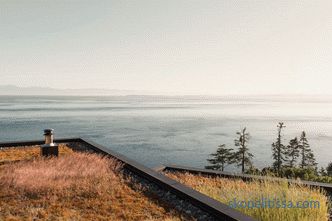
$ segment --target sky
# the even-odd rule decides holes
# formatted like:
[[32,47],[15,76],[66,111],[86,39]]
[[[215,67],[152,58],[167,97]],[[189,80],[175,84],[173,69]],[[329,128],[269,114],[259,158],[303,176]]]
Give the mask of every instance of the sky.
[[289,1],[267,0],[263,1],[213,0],[146,0],[68,1],[0,0],[0,85],[14,85],[22,87],[36,86],[58,88],[97,88],[157,91],[166,94],[205,94],[209,95],[242,94],[332,94],[332,0],[297,0]]

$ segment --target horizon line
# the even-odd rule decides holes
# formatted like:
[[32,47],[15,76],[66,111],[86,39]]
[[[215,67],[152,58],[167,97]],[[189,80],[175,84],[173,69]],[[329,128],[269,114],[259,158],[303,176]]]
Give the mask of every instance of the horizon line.
[[287,96],[291,97],[300,96],[332,96],[332,94],[328,94],[314,93],[311,94],[307,93],[291,93],[287,94],[279,93],[232,93],[225,94],[227,93],[222,94],[210,93],[212,94],[205,93],[185,92],[187,93],[175,92],[166,92],[145,90],[135,89],[123,89],[91,88],[59,88],[43,86],[19,86],[11,84],[6,84],[4,85],[0,85],[0,90],[2,86],[3,87],[13,87],[21,89],[36,89],[49,90],[64,91],[69,90],[74,92],[81,90],[94,90],[105,91],[105,92],[109,91],[129,92],[127,93],[133,92],[137,92],[134,94],[122,94],[124,95],[117,94],[111,95],[113,94],[97,94],[99,95],[93,94],[89,95],[89,94],[80,95],[62,94],[30,94],[25,95],[19,94],[4,94],[0,92],[0,96],[159,96],[174,97],[178,96],[179,97],[186,96],[193,97],[191,96],[201,97],[199,96],[206,97],[214,97],[237,96],[243,96],[247,97],[252,96],[268,96],[272,97],[277,96]]

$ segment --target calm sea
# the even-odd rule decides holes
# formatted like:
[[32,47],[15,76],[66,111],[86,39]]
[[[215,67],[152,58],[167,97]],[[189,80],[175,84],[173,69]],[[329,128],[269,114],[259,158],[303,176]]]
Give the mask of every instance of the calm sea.
[[107,97],[46,97],[28,96],[24,97],[10,96],[0,96],[0,142],[33,139],[42,139],[42,129],[47,128],[55,128],[56,137],[85,137],[95,141],[151,167],[161,164],[177,164],[198,167],[204,167],[209,154],[215,151],[218,145],[225,144],[229,147],[234,148],[235,132],[246,126],[251,136],[249,144],[250,151],[255,155],[254,162],[257,167],[261,168],[271,163],[271,143],[275,140],[277,131],[277,123],[282,120],[286,125],[284,132],[284,143],[287,143],[289,139],[299,135],[303,129],[307,132],[308,138],[320,166],[326,166],[328,162],[332,161],[332,98],[274,97],[168,97],[127,96]]

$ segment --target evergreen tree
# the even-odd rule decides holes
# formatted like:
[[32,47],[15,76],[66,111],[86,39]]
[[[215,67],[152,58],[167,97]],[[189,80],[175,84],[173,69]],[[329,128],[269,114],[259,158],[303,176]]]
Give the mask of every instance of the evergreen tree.
[[294,167],[296,164],[297,159],[299,156],[299,145],[297,137],[294,137],[296,138],[290,140],[289,143],[289,145],[287,145],[285,158],[289,167]]
[[317,164],[313,153],[306,137],[306,133],[303,131],[300,138],[299,142],[300,158],[301,156],[300,167],[303,168],[315,168]]
[[237,166],[241,167],[241,170],[243,174],[245,171],[245,167],[248,166],[250,166],[249,167],[253,165],[252,162],[253,154],[250,153],[248,147],[248,142],[250,137],[249,133],[246,132],[246,128],[245,128],[241,131],[236,133],[238,136],[238,138],[234,140],[236,148],[237,146],[238,148],[237,152],[235,152],[234,156],[234,160],[237,164]]
[[326,170],[328,176],[332,176],[332,162],[330,162],[327,167]]
[[232,163],[233,161],[233,155],[232,150],[234,149],[228,148],[227,149],[225,144],[221,144],[223,145],[218,146],[216,153],[211,154],[212,158],[206,160],[212,165],[206,166],[205,167],[206,169],[219,170],[224,171],[225,166]]
[[319,174],[322,176],[327,176],[327,172],[326,171],[322,166],[319,171]]
[[285,127],[283,122],[279,122],[279,124],[277,125],[278,131],[277,141],[272,144],[272,156],[274,161],[273,164],[274,169],[277,171],[277,175],[280,175],[283,162],[286,160],[285,157],[286,148],[282,143],[282,135],[281,133],[283,128]]

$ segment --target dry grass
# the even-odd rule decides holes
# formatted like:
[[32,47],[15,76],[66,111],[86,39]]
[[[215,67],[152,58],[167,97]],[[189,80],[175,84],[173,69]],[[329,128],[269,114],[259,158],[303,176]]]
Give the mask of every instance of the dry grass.
[[73,153],[69,155],[63,155],[58,158],[35,158],[29,161],[25,161],[3,165],[0,169],[0,220],[173,220],[190,219],[190,217],[183,217],[180,213],[159,201],[158,199],[148,196],[140,188],[138,184],[134,189],[128,179],[123,176],[121,166],[117,161],[94,154],[80,153]]
[[311,189],[300,184],[290,185],[286,182],[278,182],[266,181],[262,182],[258,181],[246,182],[237,179],[217,178],[196,175],[185,173],[176,172],[174,173],[166,173],[166,175],[190,187],[228,205],[232,205],[230,203],[235,197],[238,201],[247,200],[261,200],[263,196],[270,199],[276,198],[294,202],[315,200],[320,202],[320,208],[239,208],[235,208],[259,220],[274,221],[284,220],[305,221],[328,221],[328,198],[324,193],[317,189]]
[[[29,160],[40,157],[40,146],[35,145],[37,146],[27,146],[11,148],[6,148],[0,149],[0,165],[3,164],[13,161],[28,160]],[[68,148],[68,144],[59,144],[59,153],[60,157],[61,155],[73,153],[73,151],[69,146]]]

